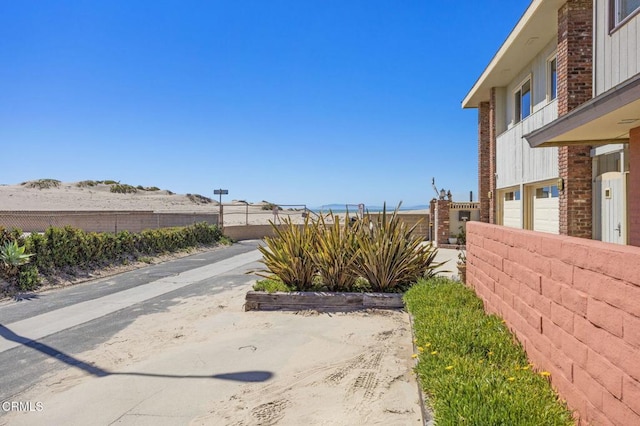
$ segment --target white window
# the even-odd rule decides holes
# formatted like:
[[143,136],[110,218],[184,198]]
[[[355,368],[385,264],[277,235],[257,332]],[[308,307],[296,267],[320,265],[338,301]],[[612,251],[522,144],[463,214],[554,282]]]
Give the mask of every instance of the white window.
[[531,80],[529,77],[516,91],[514,97],[514,102],[515,110],[514,121],[515,123],[519,122],[529,116],[532,112],[532,107],[533,103],[532,101]]
[[539,199],[546,198],[557,198],[559,195],[558,187],[556,185],[552,185],[552,186],[541,187],[536,189],[536,191],[535,198]]
[[612,27],[617,26],[627,18],[636,13],[640,10],[640,0],[611,0],[612,23]]
[[547,64],[548,73],[547,80],[548,84],[547,85],[547,97],[549,101],[556,99],[557,95],[557,59],[555,56],[549,60]]
[[505,193],[504,200],[507,201],[513,201],[520,200],[520,190],[516,190],[514,191],[510,191]]

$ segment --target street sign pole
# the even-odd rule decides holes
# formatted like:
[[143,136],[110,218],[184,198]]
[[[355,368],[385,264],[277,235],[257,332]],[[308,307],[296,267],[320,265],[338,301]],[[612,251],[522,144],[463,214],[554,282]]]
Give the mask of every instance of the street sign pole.
[[228,190],[224,189],[218,189],[214,190],[214,195],[219,195],[219,213],[220,227],[223,228],[223,214],[222,199],[222,195],[226,195],[229,193]]

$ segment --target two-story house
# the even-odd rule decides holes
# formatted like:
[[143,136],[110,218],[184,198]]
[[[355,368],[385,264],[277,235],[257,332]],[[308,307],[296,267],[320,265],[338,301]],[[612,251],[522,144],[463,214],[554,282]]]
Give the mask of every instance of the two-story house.
[[479,108],[479,189],[481,208],[481,220],[502,225],[640,246],[640,0],[533,0],[511,33],[463,100],[463,108]]

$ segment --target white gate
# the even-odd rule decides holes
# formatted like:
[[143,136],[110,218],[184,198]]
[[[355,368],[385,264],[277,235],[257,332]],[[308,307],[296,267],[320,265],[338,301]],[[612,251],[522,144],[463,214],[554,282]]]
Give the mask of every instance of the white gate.
[[594,204],[596,212],[596,239],[606,242],[621,244],[627,244],[626,202],[626,178],[624,173],[620,172],[607,172],[597,177],[594,189]]

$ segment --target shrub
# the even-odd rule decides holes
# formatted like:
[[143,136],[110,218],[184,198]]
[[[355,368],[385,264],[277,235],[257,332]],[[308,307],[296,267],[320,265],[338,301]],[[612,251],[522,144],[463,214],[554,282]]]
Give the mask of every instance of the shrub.
[[32,254],[25,254],[25,246],[19,246],[17,241],[6,241],[0,248],[0,261],[6,274],[10,278],[18,275],[20,266],[24,265],[30,261]]
[[[9,231],[0,227],[0,239],[6,240],[7,249],[0,249],[0,264],[5,265],[4,258],[9,266],[2,266],[0,271],[21,290],[31,290],[40,285],[40,273],[47,275],[55,275],[56,271],[63,270],[73,273],[75,267],[93,268],[115,263],[122,263],[139,257],[189,248],[202,244],[209,244],[226,240],[217,226],[204,223],[198,223],[187,227],[148,230],[138,234],[122,231],[116,234],[110,233],[90,233],[71,227],[57,228],[51,227],[43,234],[33,233],[24,240],[24,246],[19,246],[20,236],[19,230]],[[32,261],[28,263],[23,260],[25,256]]]
[[37,289],[41,284],[42,281],[39,274],[38,268],[34,265],[28,264],[20,270],[18,277],[18,282],[17,286],[20,291],[29,291]]
[[39,180],[24,182],[21,184],[29,188],[45,189],[52,188],[59,188],[61,181],[54,179],[37,179]]
[[41,272],[48,272],[53,266],[51,259],[52,258],[49,251],[49,247],[47,244],[47,240],[44,235],[37,233],[32,233],[25,241],[25,251],[34,255],[31,261],[38,269]]
[[264,201],[263,202],[264,204],[262,205],[261,210],[270,211],[271,211],[277,208],[277,210],[282,210],[282,208],[276,204]]
[[323,284],[330,291],[352,291],[358,276],[354,268],[358,255],[356,233],[346,225],[349,217],[345,216],[345,224],[341,224],[339,216],[335,216],[333,224],[326,225],[323,215],[319,217],[317,231],[317,242],[314,249],[310,254]]
[[136,193],[137,189],[133,186],[128,184],[123,184],[118,183],[111,185],[110,192],[115,193],[124,193],[122,194],[131,193]]
[[262,262],[271,274],[264,276],[268,278],[272,275],[276,275],[283,283],[292,288],[304,291],[311,288],[313,279],[317,269],[310,254],[316,249],[317,233],[317,224],[306,217],[303,225],[295,225],[290,218],[285,218],[281,229],[273,223],[271,224],[276,234],[276,237],[264,237],[266,247],[260,245],[259,249],[263,256]]
[[356,244],[359,248],[354,264],[354,268],[357,274],[367,279],[373,290],[383,292],[401,292],[407,289],[420,278],[432,276],[436,267],[442,265],[433,263],[438,251],[430,244],[423,244],[422,240],[414,235],[415,226],[408,228],[404,222],[400,221],[397,215],[399,207],[390,215],[386,213],[386,204],[382,212],[374,217],[368,213],[363,220],[356,222],[355,226]]
[[266,246],[259,248],[263,255],[262,263],[267,267],[268,277],[275,275],[288,286],[298,290],[309,290],[319,285],[332,291],[370,290],[384,292],[403,292],[421,277],[430,277],[441,264],[433,262],[437,251],[431,244],[425,244],[413,233],[416,226],[409,228],[397,217],[397,209],[390,215],[386,213],[386,205],[381,215],[374,217],[368,214],[363,220],[341,224],[337,216],[331,226],[321,217],[316,221],[307,216],[303,225],[294,225],[289,218],[284,220],[281,228],[271,223],[276,234],[275,238],[265,238]]
[[294,290],[288,286],[280,280],[276,278],[272,278],[270,279],[266,279],[257,281],[252,288],[256,291],[264,291],[268,293],[281,292],[289,292]]
[[85,180],[77,183],[76,186],[81,188],[88,187],[93,187],[100,183],[93,180]]
[[192,202],[196,204],[208,204],[213,202],[214,201],[210,198],[206,197],[199,194],[186,194],[187,198]]

